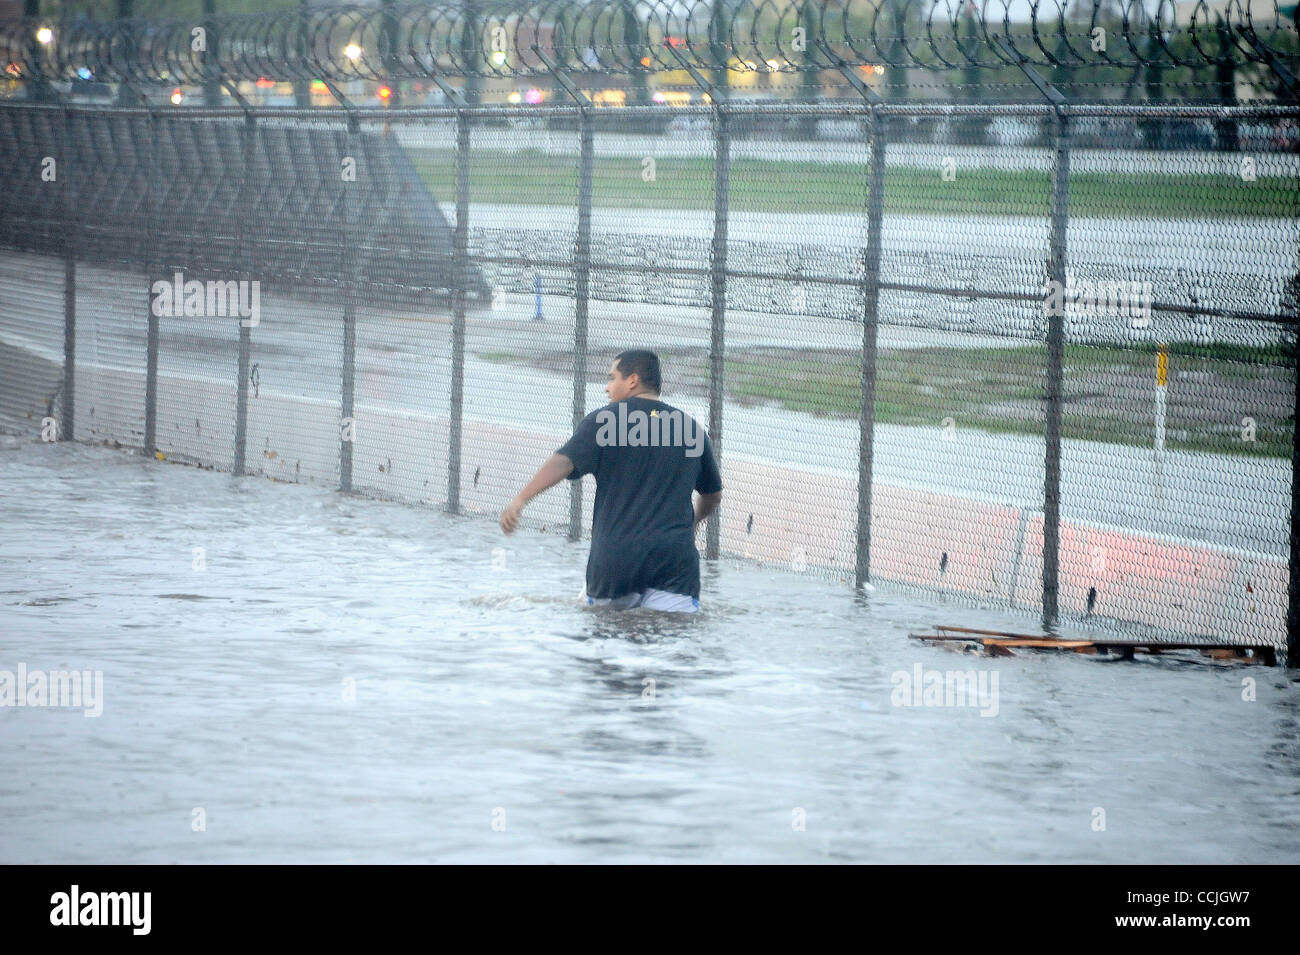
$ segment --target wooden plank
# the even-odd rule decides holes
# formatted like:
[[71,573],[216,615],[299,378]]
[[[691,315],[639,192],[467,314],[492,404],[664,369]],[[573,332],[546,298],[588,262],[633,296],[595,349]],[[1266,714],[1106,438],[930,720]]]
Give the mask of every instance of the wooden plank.
[[[1117,647],[1148,648],[1153,652],[1177,649],[1206,650],[1218,649],[1225,650],[1251,650],[1263,653],[1273,650],[1270,644],[1244,644],[1221,642],[1154,641],[1149,639],[1112,637],[1082,638],[1052,638],[1021,634],[1012,634],[995,631],[982,631],[962,629],[960,633],[908,634],[912,638],[933,641],[955,641],[978,642],[995,639],[1036,641],[1048,646],[1066,646],[1081,642],[1098,646]],[[960,628],[936,628],[946,630],[956,630]]]
[[1042,639],[1033,635],[962,627],[951,625],[936,625],[936,630],[947,632],[984,635],[1001,637]]
[[911,638],[929,642],[978,644],[991,655],[1012,655],[1012,649],[1057,649],[1089,654],[1114,653],[1130,658],[1137,652],[1156,655],[1175,650],[1195,650],[1212,659],[1248,663],[1276,664],[1276,649],[1269,645],[1216,643],[1158,642],[1133,638],[1054,638],[954,626],[936,626],[936,634],[908,634]]
[[1093,641],[1079,640],[1061,640],[1021,638],[1012,639],[999,638],[985,638],[979,641],[986,646],[1025,647],[1032,648],[1073,649],[1084,647],[1094,647],[1098,645]]

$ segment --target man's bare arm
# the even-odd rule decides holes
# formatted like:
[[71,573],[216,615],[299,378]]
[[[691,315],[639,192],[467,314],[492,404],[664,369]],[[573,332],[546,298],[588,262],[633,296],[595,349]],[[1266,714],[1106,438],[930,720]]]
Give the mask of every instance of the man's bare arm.
[[720,504],[722,497],[722,491],[709,494],[699,494],[694,505],[694,526],[698,527]]
[[531,499],[568,477],[573,470],[574,464],[566,455],[555,453],[547,460],[528,483],[501,513],[499,522],[502,529],[506,534],[510,534],[517,528],[523,508]]

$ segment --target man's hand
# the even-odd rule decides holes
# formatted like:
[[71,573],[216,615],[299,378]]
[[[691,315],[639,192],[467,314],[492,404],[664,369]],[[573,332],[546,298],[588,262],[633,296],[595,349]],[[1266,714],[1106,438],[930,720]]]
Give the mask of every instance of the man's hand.
[[573,462],[565,455],[555,453],[545,462],[525,488],[521,491],[501,513],[499,523],[504,533],[510,534],[518,527],[524,506],[534,497],[567,477],[573,470]]
[[515,497],[500,514],[499,523],[504,533],[511,534],[517,529],[524,507],[524,503]]

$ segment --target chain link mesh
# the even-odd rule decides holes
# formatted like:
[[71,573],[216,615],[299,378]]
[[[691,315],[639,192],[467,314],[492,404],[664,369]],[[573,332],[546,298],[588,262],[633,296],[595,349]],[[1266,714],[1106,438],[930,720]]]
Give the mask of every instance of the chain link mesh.
[[[1046,107],[942,108],[762,103],[660,110],[501,105],[372,115],[210,112],[0,106],[0,152],[8,174],[0,191],[0,411],[82,441],[107,442],[214,467],[495,516],[585,413],[600,406],[610,361],[622,348],[652,347],[664,360],[664,397],[708,426],[722,461],[726,503],[706,550],[852,581],[882,581],[1037,613],[1055,601],[1062,617],[1193,639],[1285,643],[1295,390],[1300,160],[1291,139],[1297,108]],[[532,526],[579,537],[590,524],[591,486],[549,491],[525,512]]]

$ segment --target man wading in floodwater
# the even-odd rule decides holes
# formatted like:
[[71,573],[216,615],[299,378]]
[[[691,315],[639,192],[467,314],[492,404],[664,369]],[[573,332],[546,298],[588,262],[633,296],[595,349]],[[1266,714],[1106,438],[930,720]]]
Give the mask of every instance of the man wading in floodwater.
[[[661,383],[659,358],[651,351],[631,350],[620,353],[611,365],[605,390],[612,403],[585,417],[574,434],[545,464],[500,515],[500,526],[507,535],[517,528],[522,510],[531,499],[564,479],[577,480],[590,472],[597,482],[584,600],[588,604],[624,609],[634,607],[693,613],[699,609],[699,558],[694,543],[695,529],[721,502],[722,483],[707,433],[687,414],[657,399]],[[693,505],[692,490],[701,495]]]

